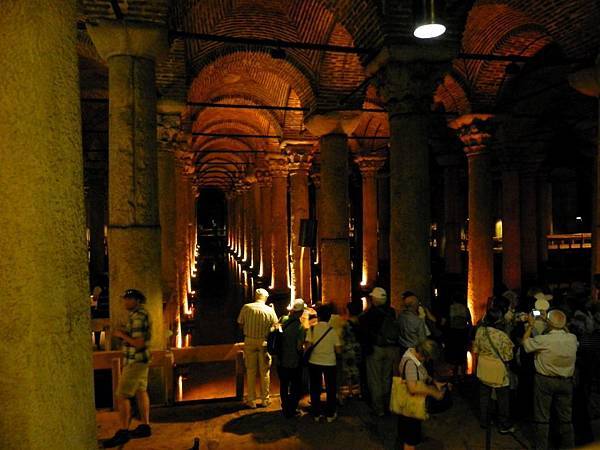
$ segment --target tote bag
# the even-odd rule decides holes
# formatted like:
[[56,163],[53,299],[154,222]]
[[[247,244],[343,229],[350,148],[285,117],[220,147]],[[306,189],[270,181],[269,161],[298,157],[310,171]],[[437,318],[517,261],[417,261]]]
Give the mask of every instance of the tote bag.
[[407,360],[403,366],[402,376],[394,376],[392,380],[392,384],[390,400],[390,411],[396,414],[421,420],[425,420],[429,418],[426,408],[426,396],[421,394],[411,394],[408,389],[405,379],[404,380]]
[[483,383],[491,387],[499,387],[507,384],[508,378],[508,372],[506,367],[506,363],[502,360],[489,335],[487,327],[483,330],[496,356],[497,357],[479,354],[477,364],[477,378]]

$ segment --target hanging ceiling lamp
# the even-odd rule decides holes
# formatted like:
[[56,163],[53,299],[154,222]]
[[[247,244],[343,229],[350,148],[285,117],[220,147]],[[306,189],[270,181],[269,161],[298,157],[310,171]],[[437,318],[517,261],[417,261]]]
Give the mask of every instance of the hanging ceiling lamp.
[[441,15],[443,11],[443,4],[442,0],[414,0],[413,5],[414,24],[415,28],[413,32],[414,36],[421,39],[428,39],[438,37],[445,33],[446,27],[441,22]]

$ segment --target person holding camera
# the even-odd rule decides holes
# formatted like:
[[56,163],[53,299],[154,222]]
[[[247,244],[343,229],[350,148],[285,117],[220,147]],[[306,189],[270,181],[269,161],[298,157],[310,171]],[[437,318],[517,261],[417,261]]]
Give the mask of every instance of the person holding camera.
[[574,444],[574,437],[572,421],[572,410],[573,378],[578,342],[576,336],[568,332],[566,328],[566,316],[564,312],[555,309],[548,312],[546,320],[547,328],[545,333],[532,337],[536,319],[531,314],[523,339],[523,347],[526,352],[534,354],[535,373],[534,392],[534,420],[536,424],[536,443],[535,448],[544,450],[548,448],[548,437],[551,408],[554,408],[559,421],[560,433],[562,440],[562,448],[572,448]]

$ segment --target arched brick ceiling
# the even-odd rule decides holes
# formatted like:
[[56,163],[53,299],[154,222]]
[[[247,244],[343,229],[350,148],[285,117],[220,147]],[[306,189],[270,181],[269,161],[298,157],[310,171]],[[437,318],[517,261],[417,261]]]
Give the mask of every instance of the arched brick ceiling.
[[[387,113],[383,112],[364,112],[361,116],[359,123],[352,134],[357,137],[373,136],[384,137],[389,137],[389,123]],[[350,139],[349,144],[353,152],[372,152],[385,149],[388,143],[388,139]],[[369,109],[382,108],[384,103],[377,95],[376,89],[372,84],[367,88],[365,101],[362,106]]]
[[600,35],[597,30],[600,22],[600,2],[587,0],[538,1],[530,0],[478,0],[477,5],[505,5],[515,11],[520,11],[530,17],[531,21],[542,26],[547,32],[560,46],[566,56],[573,57],[589,57],[597,54],[600,43]]
[[[456,76],[453,72],[452,74],[446,74],[442,82],[435,91],[433,100],[434,102],[434,109],[438,110],[441,109],[447,112],[457,113],[459,115],[471,113],[471,105],[463,84],[461,82],[462,80],[456,78]],[[451,120],[454,118],[449,116],[447,119]]]

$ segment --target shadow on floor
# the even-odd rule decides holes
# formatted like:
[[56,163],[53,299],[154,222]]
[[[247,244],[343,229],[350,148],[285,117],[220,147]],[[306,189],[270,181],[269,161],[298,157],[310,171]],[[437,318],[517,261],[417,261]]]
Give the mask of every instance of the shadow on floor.
[[206,402],[195,405],[187,405],[172,407],[156,408],[152,410],[152,421],[158,423],[180,423],[205,421],[236,413],[244,409],[243,404],[237,401],[223,403],[215,403],[208,407],[209,403]]
[[244,415],[233,419],[223,425],[222,431],[226,433],[231,433],[239,435],[246,435],[251,434],[253,439],[258,443],[270,443],[285,439],[298,434],[297,422],[293,420],[286,420],[282,415],[280,410],[272,411],[258,412]]

